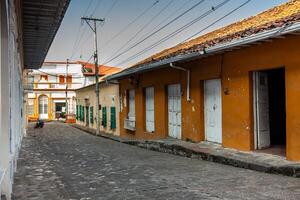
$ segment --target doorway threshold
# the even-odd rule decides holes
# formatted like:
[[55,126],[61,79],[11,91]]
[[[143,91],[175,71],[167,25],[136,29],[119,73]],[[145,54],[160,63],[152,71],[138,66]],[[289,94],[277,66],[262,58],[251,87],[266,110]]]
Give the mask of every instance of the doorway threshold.
[[286,146],[284,145],[274,145],[268,148],[259,150],[255,150],[255,152],[260,153],[264,153],[268,154],[275,155],[283,157],[286,157]]

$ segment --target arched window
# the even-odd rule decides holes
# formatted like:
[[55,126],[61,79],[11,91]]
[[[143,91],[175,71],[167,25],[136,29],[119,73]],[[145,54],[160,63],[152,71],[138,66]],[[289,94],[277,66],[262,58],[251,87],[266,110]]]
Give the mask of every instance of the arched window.
[[48,119],[48,97],[46,96],[40,96],[39,101],[39,118],[42,119]]

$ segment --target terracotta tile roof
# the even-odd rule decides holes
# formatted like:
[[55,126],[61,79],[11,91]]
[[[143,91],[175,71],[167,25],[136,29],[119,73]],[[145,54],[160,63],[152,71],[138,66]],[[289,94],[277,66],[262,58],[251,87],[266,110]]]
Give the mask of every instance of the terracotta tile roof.
[[[101,65],[101,67],[99,64],[99,73],[97,73],[101,76],[104,76],[113,74],[122,70],[121,68],[108,66]],[[81,62],[83,61],[79,61],[76,63],[84,65],[83,66],[83,75],[88,76],[94,76],[95,72],[95,65],[91,63]]]
[[248,18],[219,29],[196,38],[182,44],[177,45],[173,47],[162,51],[134,65],[133,67],[162,60],[179,55],[186,54],[199,51],[203,51],[205,48],[213,46],[219,44],[231,41],[235,39],[246,37],[263,31],[285,26],[292,23],[300,21],[300,0],[291,0],[291,1],[276,7],[270,9],[257,15]]

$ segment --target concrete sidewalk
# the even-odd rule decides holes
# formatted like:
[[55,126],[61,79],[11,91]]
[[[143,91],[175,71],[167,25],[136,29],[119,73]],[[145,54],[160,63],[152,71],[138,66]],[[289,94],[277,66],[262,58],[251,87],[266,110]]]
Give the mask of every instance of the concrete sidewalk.
[[[172,139],[170,138],[162,140],[135,140],[123,138],[103,133],[102,132],[99,136],[116,141],[128,144],[155,151],[173,154],[198,159],[215,162],[237,167],[254,170],[261,172],[286,175],[287,176],[300,177],[300,162],[296,162],[288,161],[283,157],[264,153],[254,152],[246,152],[222,147],[221,145],[214,144],[205,142],[197,143],[186,142],[184,141]],[[89,133],[95,135],[95,129],[90,128],[86,127],[76,124],[72,124],[71,126],[79,129]]]

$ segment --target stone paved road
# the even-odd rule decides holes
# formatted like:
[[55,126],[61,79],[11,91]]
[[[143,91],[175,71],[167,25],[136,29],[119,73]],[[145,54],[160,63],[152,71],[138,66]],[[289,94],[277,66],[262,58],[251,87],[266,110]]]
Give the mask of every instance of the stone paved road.
[[14,186],[14,200],[26,200],[30,199],[45,200],[79,199],[84,200],[111,199],[115,200],[122,199],[212,199],[288,199],[300,200],[300,179],[276,175],[265,174],[249,170],[236,168],[219,164],[150,151],[90,135],[61,123],[47,123],[43,129],[35,130],[30,129],[28,137],[24,139]]

